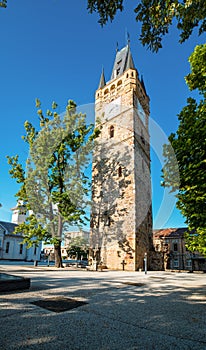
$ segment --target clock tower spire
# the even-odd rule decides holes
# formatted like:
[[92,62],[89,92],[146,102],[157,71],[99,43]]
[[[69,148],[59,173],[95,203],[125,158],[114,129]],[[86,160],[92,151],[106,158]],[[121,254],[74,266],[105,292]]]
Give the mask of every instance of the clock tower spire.
[[146,253],[150,264],[149,253],[152,248],[152,221],[151,198],[150,157],[150,144],[148,127],[149,123],[149,98],[146,92],[143,80],[139,79],[139,74],[135,67],[130,48],[129,42],[121,50],[117,50],[110,81],[106,82],[102,77],[100,86],[96,92],[95,103],[96,126],[102,128],[98,141],[98,145],[93,155],[92,188],[91,228],[90,235],[91,249],[90,256],[100,261],[110,269],[136,270],[144,267],[144,258]]

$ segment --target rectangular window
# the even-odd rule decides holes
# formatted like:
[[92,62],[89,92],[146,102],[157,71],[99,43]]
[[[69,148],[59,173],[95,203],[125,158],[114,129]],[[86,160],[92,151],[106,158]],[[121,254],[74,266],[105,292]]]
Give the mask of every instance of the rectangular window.
[[178,244],[176,243],[174,243],[173,248],[174,251],[178,251]]
[[186,266],[188,267],[192,267],[192,260],[188,259],[190,260],[186,260]]
[[35,245],[34,250],[34,255],[36,255],[37,251],[37,247]]
[[179,260],[178,259],[174,259],[173,264],[174,269],[175,268],[179,267]]
[[6,252],[8,255],[9,251],[10,242],[7,242],[6,245]]
[[22,254],[23,252],[23,244],[20,244],[19,254]]

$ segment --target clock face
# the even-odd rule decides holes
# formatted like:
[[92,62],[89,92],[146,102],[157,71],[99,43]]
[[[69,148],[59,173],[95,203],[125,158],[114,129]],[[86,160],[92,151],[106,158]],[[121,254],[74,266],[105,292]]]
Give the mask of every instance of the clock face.
[[145,125],[146,121],[146,115],[142,106],[138,100],[137,110],[138,108],[138,114],[144,125]]
[[121,97],[118,98],[106,105],[105,106],[104,110],[105,114],[105,118],[108,120],[117,115],[121,112]]

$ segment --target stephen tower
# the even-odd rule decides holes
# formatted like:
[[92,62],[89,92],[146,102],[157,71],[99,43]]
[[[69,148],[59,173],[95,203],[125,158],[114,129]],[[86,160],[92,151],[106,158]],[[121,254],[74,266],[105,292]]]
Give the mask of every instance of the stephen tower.
[[104,72],[102,72],[98,90],[96,91],[95,106],[96,125],[102,130],[98,139],[98,143],[93,155],[92,188],[91,230],[90,235],[91,255],[110,269],[136,270],[144,267],[145,256],[147,255],[148,267],[150,267],[150,252],[152,248],[152,222],[151,199],[150,154],[150,143],[148,127],[149,121],[149,99],[143,81],[135,67],[128,42],[127,46],[116,52],[111,78],[108,82],[105,81]]

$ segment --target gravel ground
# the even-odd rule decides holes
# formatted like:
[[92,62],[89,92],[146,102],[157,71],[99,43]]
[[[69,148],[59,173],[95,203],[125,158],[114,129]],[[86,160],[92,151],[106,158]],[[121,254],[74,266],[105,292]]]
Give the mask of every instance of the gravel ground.
[[[73,350],[82,349],[96,350],[118,349],[149,350],[174,349],[181,350],[188,349],[199,350],[206,349],[206,275],[202,274],[158,272],[150,272],[146,275],[142,272],[111,271],[93,272],[70,268],[60,269],[49,267],[35,267],[24,265],[23,266],[0,264],[0,272],[31,278],[31,286],[29,290],[14,292],[0,293],[0,331],[0,350],[49,349]],[[49,300],[57,297],[59,302],[68,298],[86,303],[78,307],[62,312],[50,311],[32,303],[39,301]]]

